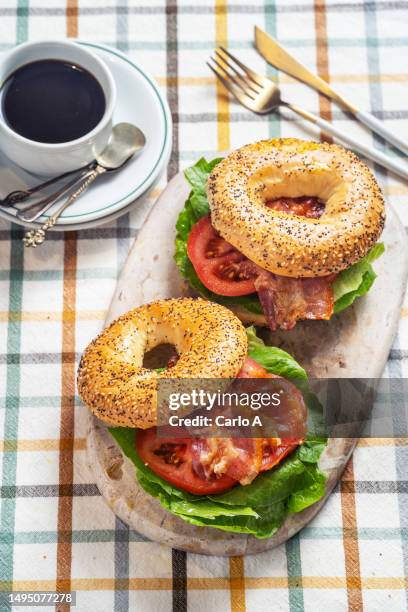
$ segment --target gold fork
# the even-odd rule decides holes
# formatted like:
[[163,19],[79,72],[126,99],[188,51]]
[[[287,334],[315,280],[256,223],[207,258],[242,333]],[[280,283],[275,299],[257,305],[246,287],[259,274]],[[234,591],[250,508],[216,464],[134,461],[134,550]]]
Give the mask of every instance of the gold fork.
[[215,49],[215,57],[211,57],[207,64],[230,93],[245,107],[258,114],[267,114],[277,110],[280,106],[284,106],[303,118],[313,123],[329,134],[334,136],[367,158],[385,167],[404,179],[408,181],[408,167],[389,157],[380,151],[357,141],[342,130],[337,129],[333,124],[302,108],[295,104],[282,100],[279,87],[268,78],[253,71],[235,57],[223,47]]

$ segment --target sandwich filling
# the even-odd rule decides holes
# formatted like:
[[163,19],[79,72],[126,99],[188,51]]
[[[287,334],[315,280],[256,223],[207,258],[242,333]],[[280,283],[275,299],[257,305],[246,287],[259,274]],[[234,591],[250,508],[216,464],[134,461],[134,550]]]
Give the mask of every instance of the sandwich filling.
[[238,431],[235,435],[213,438],[187,434],[177,437],[152,427],[143,430],[126,427],[114,427],[109,430],[124,453],[135,466],[138,482],[145,492],[158,500],[162,507],[192,525],[217,528],[228,532],[250,534],[258,538],[270,537],[280,528],[287,515],[300,512],[322,498],[325,493],[326,474],[319,469],[319,459],[326,446],[326,437],[320,437],[313,424],[320,423],[322,408],[310,389],[305,371],[292,356],[279,348],[265,345],[252,328],[246,330],[248,341],[248,355],[239,373],[240,378],[277,378],[291,387],[289,408],[293,416],[291,423],[297,424],[285,438],[243,438]]
[[[232,307],[238,307],[254,314],[262,314],[271,330],[281,329],[288,330],[293,328],[299,320],[312,319],[329,320],[331,316],[347,307],[358,297],[365,294],[370,288],[376,277],[371,264],[384,251],[382,243],[377,243],[365,257],[342,272],[314,278],[296,278],[278,275],[264,269],[252,261],[222,237],[212,225],[206,193],[206,183],[212,170],[220,159],[209,163],[202,159],[194,166],[186,170],[185,175],[192,188],[184,209],[180,214],[177,225],[176,251],[175,259],[183,275],[202,296]],[[318,220],[325,210],[324,202],[316,197],[304,196],[295,198],[282,197],[265,203],[268,208],[291,215]]]
[[[293,278],[280,276],[263,269],[249,259],[219,235],[211,224],[210,216],[205,216],[192,228],[187,244],[187,253],[199,278],[206,288],[220,295],[247,295],[256,292],[269,327],[273,331],[279,328],[286,330],[291,330],[299,319],[330,319],[334,309],[333,283],[337,275],[333,274],[324,277],[308,278]],[[267,203],[268,207],[291,214],[302,215],[311,218],[319,218],[325,207],[315,198],[305,197],[295,199],[283,198]]]
[[[287,415],[287,428],[291,433],[291,439],[240,437],[239,432],[231,437],[199,437],[190,435],[187,429],[183,429],[183,437],[165,436],[163,429],[159,434],[156,427],[137,432],[136,449],[143,462],[153,471],[170,482],[193,494],[216,493],[229,489],[238,484],[248,485],[262,472],[269,470],[275,466],[302,443],[306,436],[307,411],[303,396],[294,384],[285,380],[286,393],[281,399],[284,404],[283,410]],[[284,380],[282,377],[270,373],[254,360],[248,356],[236,378],[265,379],[272,378]],[[212,415],[221,414],[226,417],[225,408],[214,408]]]

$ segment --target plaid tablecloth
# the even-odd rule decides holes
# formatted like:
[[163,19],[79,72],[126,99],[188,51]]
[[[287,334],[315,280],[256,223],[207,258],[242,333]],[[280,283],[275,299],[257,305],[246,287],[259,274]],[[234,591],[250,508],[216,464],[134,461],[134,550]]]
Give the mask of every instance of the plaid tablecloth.
[[[23,251],[21,229],[0,219],[0,589],[77,590],[77,609],[82,612],[182,610],[194,611],[333,610],[406,610],[407,531],[408,527],[407,440],[361,440],[339,485],[320,514],[301,533],[274,551],[246,558],[209,558],[177,551],[146,540],[115,518],[100,496],[86,463],[85,440],[86,412],[75,393],[75,372],[81,351],[102,325],[118,274],[142,220],[137,210],[108,225],[76,233],[52,234],[40,249]],[[167,178],[199,157],[275,135],[313,137],[317,133],[294,117],[256,117],[230,101],[216,84],[204,62],[214,47],[222,42],[258,70],[273,74],[251,47],[254,23],[274,34],[305,63],[408,140],[408,32],[408,1],[274,0],[117,0],[0,0],[0,50],[5,50],[29,39],[77,37],[119,47],[152,73],[169,98],[174,120],[174,145]],[[282,74],[277,77],[287,100],[296,101],[381,149],[385,146],[329,102]],[[390,376],[408,375],[408,309],[405,303],[398,335],[387,366]],[[378,169],[377,174],[386,195],[408,226],[407,186]],[[151,197],[152,202],[166,182],[166,176]]]

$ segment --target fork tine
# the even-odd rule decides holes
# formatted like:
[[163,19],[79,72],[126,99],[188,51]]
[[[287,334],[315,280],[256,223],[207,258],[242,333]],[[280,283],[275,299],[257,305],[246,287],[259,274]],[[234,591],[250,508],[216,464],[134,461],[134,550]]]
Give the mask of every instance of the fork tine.
[[[239,71],[235,67],[235,66],[228,62],[228,60],[221,54],[220,49],[215,49],[216,59],[220,60],[222,63],[222,65],[227,67],[234,72],[239,82],[243,85],[243,89],[247,90],[249,88],[254,94],[258,94],[262,89],[262,87],[258,85],[258,89],[255,88],[252,80],[245,74],[245,76]],[[219,60],[217,64],[219,65]]]
[[247,95],[243,93],[226,78],[225,78],[216,64],[215,68],[210,62],[206,62],[208,66],[216,76],[222,83],[227,90],[244,106],[248,108],[251,100]]
[[219,62],[216,58],[211,57],[210,60],[214,63],[218,70],[226,81],[231,82],[235,85],[235,88],[238,88],[237,91],[240,91],[241,95],[245,95],[249,98],[253,100],[255,99],[253,92],[248,90],[248,87],[245,85],[243,86],[236,77],[232,74],[222,65]]
[[249,68],[234,56],[226,49],[222,46],[220,46],[219,49],[234,62],[248,75],[256,85],[263,87],[264,85],[263,80],[264,82],[264,77],[258,74]]
[[223,74],[224,78],[230,81],[236,85],[242,92],[243,93],[245,93],[245,89],[243,85],[232,75],[231,75],[225,67],[221,64],[220,64],[216,58],[210,57],[210,61],[212,61],[222,74]]

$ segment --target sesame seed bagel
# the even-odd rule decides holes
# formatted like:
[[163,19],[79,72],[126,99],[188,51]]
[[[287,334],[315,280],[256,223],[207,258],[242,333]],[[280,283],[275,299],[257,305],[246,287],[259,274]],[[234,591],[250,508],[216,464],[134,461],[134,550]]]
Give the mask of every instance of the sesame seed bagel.
[[[215,167],[206,184],[212,224],[221,236],[251,260],[266,270],[282,276],[295,277],[318,277],[340,272],[364,257],[378,239],[382,231],[385,219],[384,202],[380,189],[371,171],[354,154],[338,145],[291,139],[271,139],[247,145],[233,152]],[[305,218],[270,209],[264,203],[282,197],[296,198],[301,196],[313,196],[325,201],[325,210],[320,218]]]
[[[247,339],[245,330],[238,318],[223,306],[200,299],[183,298],[158,301],[141,306],[119,317],[88,346],[83,355],[78,369],[78,389],[82,400],[95,415],[111,425],[144,428],[155,426],[157,419],[157,383],[159,379],[180,378],[221,378],[236,377],[247,355]],[[143,367],[144,354],[156,346],[168,343],[175,345],[179,358],[175,365],[162,371],[151,370]]]

